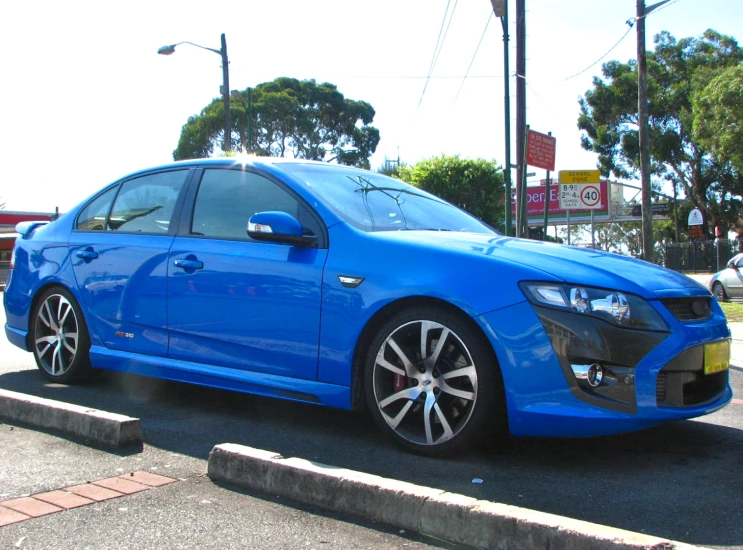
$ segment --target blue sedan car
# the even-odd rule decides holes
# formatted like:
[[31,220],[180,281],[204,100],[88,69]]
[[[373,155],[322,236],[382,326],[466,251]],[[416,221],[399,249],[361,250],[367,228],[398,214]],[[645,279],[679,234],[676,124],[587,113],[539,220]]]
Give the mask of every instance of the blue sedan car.
[[493,441],[506,434],[533,436],[589,436],[624,432],[711,413],[732,400],[728,377],[730,333],[722,311],[707,289],[683,275],[637,260],[591,250],[506,237],[457,208],[421,190],[376,173],[326,163],[262,158],[253,160],[215,159],[182,162],[134,173],[114,183],[51,223],[22,222],[4,302],[7,315],[6,335],[13,344],[33,353],[42,374],[54,382],[73,383],[106,369],[352,410],[369,409],[382,430],[411,451],[432,455],[453,453],[473,444]]

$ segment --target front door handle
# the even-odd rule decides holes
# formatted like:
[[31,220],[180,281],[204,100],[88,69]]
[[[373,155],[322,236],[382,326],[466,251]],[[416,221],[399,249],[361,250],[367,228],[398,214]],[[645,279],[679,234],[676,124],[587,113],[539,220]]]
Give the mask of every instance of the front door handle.
[[179,259],[174,261],[174,266],[184,269],[189,269],[193,270],[198,269],[202,269],[204,266],[203,262],[197,260]]
[[86,250],[80,250],[76,251],[76,256],[79,258],[86,260],[90,260],[98,258],[98,253],[90,249]]

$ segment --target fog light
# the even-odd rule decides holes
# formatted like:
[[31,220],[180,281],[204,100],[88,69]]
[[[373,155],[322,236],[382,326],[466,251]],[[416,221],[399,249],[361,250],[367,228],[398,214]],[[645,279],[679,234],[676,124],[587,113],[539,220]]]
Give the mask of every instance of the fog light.
[[588,384],[592,387],[596,387],[600,385],[602,381],[604,376],[604,372],[602,366],[596,363],[589,366],[587,380]]
[[589,365],[581,364],[571,364],[572,371],[578,382],[587,384],[591,387],[598,387],[602,383],[604,376],[604,369],[599,363],[594,363]]

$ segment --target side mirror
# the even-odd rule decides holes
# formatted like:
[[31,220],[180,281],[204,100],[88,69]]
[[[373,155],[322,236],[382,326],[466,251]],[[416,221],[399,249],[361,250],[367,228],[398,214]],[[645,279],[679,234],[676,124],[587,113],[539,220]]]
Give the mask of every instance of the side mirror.
[[312,246],[316,240],[316,235],[305,235],[303,226],[292,216],[284,212],[276,211],[269,211],[255,214],[249,219],[247,232],[250,237],[256,240],[283,243],[306,247]]

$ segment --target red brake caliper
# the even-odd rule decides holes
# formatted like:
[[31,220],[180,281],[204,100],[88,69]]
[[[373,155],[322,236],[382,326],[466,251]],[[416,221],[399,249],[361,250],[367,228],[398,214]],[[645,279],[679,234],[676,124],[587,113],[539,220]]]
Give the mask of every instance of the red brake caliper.
[[405,386],[405,376],[399,374],[395,374],[394,379],[394,391],[397,392],[401,391]]

